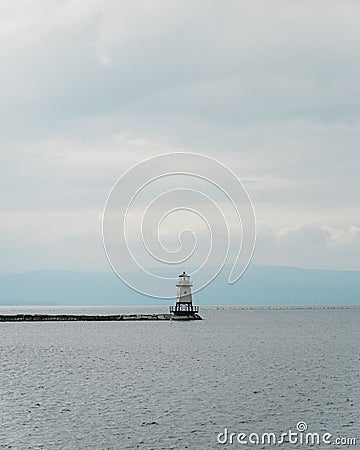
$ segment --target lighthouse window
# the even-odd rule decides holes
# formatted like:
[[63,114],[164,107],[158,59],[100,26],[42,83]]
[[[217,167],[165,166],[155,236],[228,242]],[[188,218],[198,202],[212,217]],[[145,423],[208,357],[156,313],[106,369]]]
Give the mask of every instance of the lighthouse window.
[[188,293],[186,292],[188,291],[184,291],[184,294]]

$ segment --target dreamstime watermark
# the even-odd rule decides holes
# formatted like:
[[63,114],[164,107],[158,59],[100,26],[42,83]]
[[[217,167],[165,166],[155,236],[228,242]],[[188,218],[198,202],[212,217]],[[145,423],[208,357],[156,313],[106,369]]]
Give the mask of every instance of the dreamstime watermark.
[[165,299],[173,297],[177,271],[185,269],[189,271],[196,281],[195,292],[203,288],[215,278],[226,264],[230,265],[228,283],[235,283],[245,271],[251,259],[254,249],[256,237],[255,213],[249,196],[240,180],[231,169],[214,159],[203,155],[191,153],[169,153],[147,159],[133,166],[117,180],[110,192],[104,208],[102,223],[103,243],[107,258],[113,270],[123,282],[136,291],[150,296]]
[[260,434],[256,433],[231,432],[226,428],[217,435],[217,442],[222,445],[226,444],[251,445],[282,445],[284,444],[313,446],[318,445],[356,446],[356,438],[350,437],[334,437],[330,432],[321,433],[308,431],[308,426],[306,422],[301,421],[296,424],[296,431],[291,429],[283,433],[264,432]]

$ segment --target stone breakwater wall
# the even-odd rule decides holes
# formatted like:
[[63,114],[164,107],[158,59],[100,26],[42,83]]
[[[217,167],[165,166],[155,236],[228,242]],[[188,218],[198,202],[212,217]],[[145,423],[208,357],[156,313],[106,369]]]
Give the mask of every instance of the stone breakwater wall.
[[59,314],[28,314],[6,315],[0,315],[0,322],[26,322],[57,321],[135,321],[158,320],[203,320],[198,314],[176,316],[172,314],[164,314],[137,314],[115,315],[81,315]]

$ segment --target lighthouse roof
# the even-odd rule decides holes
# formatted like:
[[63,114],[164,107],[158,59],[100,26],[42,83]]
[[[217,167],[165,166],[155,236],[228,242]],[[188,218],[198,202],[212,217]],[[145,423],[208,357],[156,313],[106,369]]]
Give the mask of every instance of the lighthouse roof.
[[189,276],[189,274],[188,276],[184,270],[183,273],[178,276],[181,277],[185,277]]

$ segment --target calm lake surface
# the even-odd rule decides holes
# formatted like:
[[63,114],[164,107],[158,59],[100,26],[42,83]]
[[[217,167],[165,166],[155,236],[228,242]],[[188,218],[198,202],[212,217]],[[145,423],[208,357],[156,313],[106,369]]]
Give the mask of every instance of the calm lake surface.
[[[200,313],[205,320],[190,322],[118,322],[0,323],[0,395],[1,407],[0,448],[29,449],[154,449],[273,448],[268,445],[218,443],[218,434],[225,431],[239,433],[285,433],[290,429],[296,431],[297,422],[306,422],[310,432],[330,433],[335,437],[352,437],[358,439],[355,446],[329,446],[333,448],[360,448],[359,416],[360,384],[360,307],[352,306],[348,308],[325,309],[321,307],[246,309],[239,307],[202,307]],[[0,313],[112,313],[167,312],[167,306],[161,307],[75,307],[70,308],[50,307],[0,307]],[[310,448],[299,444],[286,444],[276,448]],[[323,443],[312,448],[330,448]]]

